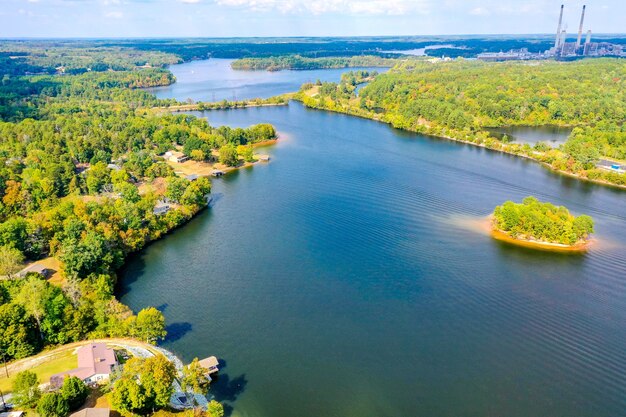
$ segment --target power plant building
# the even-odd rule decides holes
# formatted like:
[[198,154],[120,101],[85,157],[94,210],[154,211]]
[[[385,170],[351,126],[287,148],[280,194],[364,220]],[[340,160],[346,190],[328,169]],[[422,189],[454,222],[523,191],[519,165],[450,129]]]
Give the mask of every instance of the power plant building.
[[567,42],[567,33],[564,27],[563,22],[564,5],[561,5],[554,46],[548,50],[542,53],[531,53],[526,49],[511,50],[507,52],[491,53],[482,53],[477,56],[478,60],[492,61],[527,60],[548,59],[552,58],[560,60],[576,59],[582,57],[626,57],[626,46],[607,42],[592,42],[592,33],[590,29],[586,33],[585,40],[583,45],[583,32],[586,9],[586,5],[583,6],[576,40],[575,42]]

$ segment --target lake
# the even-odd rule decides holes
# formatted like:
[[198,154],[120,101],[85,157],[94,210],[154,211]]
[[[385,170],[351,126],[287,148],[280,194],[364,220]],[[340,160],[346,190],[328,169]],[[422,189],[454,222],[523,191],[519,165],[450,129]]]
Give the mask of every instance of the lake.
[[165,99],[173,98],[183,101],[190,99],[197,101],[207,101],[214,102],[224,100],[234,101],[255,98],[267,98],[286,93],[298,91],[301,85],[308,82],[325,81],[339,81],[342,73],[353,70],[375,70],[379,72],[385,72],[386,68],[363,68],[312,70],[287,70],[271,72],[267,71],[236,71],[231,68],[232,59],[209,59],[174,65],[169,68],[178,81],[168,86],[149,88],[145,90],[155,94],[158,98]]
[[[261,122],[274,123],[282,137],[277,145],[263,149],[273,160],[213,181],[213,205],[182,228],[131,258],[120,274],[119,298],[135,310],[151,305],[159,307],[167,318],[169,337],[163,344],[186,360],[215,354],[226,363],[210,390],[234,417],[520,416],[615,417],[626,411],[626,230],[625,193],[552,173],[536,163],[475,147],[399,131],[374,121],[308,109],[294,102],[288,106],[195,113],[216,125],[246,126]],[[567,255],[533,251],[497,242],[473,226],[473,222],[509,198],[518,201],[529,195],[569,207],[575,214],[585,213],[594,216],[599,243],[585,255]]]

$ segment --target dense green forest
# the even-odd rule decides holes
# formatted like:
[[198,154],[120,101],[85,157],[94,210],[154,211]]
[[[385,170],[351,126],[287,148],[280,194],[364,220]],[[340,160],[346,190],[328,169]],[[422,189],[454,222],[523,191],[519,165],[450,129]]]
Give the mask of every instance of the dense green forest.
[[[4,76],[0,89],[0,276],[0,329],[0,350],[9,360],[31,355],[44,347],[93,337],[114,336],[132,336],[153,342],[166,334],[162,313],[152,308],[135,315],[114,298],[115,273],[127,256],[186,221],[207,205],[210,181],[202,177],[193,181],[178,176],[160,155],[169,150],[180,150],[198,160],[210,161],[235,148],[234,164],[251,149],[248,145],[275,138],[276,132],[271,125],[261,124],[247,129],[209,126],[206,120],[187,115],[154,114],[152,107],[179,104],[172,100],[160,100],[137,88],[172,83],[172,74],[165,70],[151,68],[126,71],[91,72],[73,75]],[[25,279],[15,279],[24,261],[53,257],[60,261],[63,282],[51,284],[38,274],[31,274]],[[165,205],[168,209],[160,212],[154,208]]]
[[[452,62],[433,63],[421,61],[408,61],[379,76],[361,91],[358,98],[347,83],[326,83],[317,89],[309,87],[302,89],[299,97],[308,106],[353,114],[387,122],[398,128],[465,141],[490,148],[526,156],[546,163],[555,169],[576,174],[586,178],[625,185],[626,179],[624,175],[598,168],[596,164],[601,157],[626,160],[626,73],[626,62],[618,59],[597,59],[566,63],[555,62],[503,63],[496,64],[459,60]],[[508,125],[565,125],[575,127],[569,141],[559,149],[553,149],[542,143],[534,146],[502,142],[493,137],[485,128]]]
[[299,70],[306,70],[336,68],[363,67],[392,67],[399,61],[392,59],[384,58],[377,56],[332,57],[318,58],[308,58],[297,55],[289,55],[287,56],[279,56],[264,58],[245,58],[234,61],[231,65],[233,69],[240,70],[259,70],[278,71],[286,69]]
[[538,201],[535,197],[526,197],[520,205],[509,200],[494,210],[494,225],[498,230],[503,231],[515,238],[530,240],[535,240],[568,245],[572,245],[588,239],[589,235],[594,232],[594,224],[592,218],[586,215],[574,216],[563,206],[558,207],[550,203]]

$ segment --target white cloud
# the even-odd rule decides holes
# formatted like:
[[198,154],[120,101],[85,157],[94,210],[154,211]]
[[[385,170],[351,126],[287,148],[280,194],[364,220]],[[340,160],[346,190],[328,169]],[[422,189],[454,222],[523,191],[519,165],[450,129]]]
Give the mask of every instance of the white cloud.
[[477,7],[475,8],[474,8],[468,12],[472,15],[481,16],[489,15],[491,13],[485,8],[481,7]]
[[116,19],[120,19],[124,16],[122,12],[118,11],[112,11],[104,14],[105,17],[107,18]]
[[256,12],[263,11],[278,11],[282,13],[309,13],[317,15],[332,13],[343,14],[378,15],[402,15],[410,13],[427,13],[430,0],[215,0],[215,3],[221,6],[234,7]]
[[180,2],[188,4],[195,4],[200,3],[200,0],[179,0]]

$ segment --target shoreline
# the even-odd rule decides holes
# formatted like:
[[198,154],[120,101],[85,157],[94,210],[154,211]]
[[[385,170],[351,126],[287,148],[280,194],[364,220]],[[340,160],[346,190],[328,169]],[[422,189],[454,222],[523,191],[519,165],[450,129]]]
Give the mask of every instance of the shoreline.
[[450,136],[418,132],[415,130],[397,127],[393,126],[392,122],[384,120],[380,115],[376,114],[371,115],[361,114],[352,111],[352,109],[343,109],[347,111],[340,111],[322,107],[308,106],[299,96],[292,99],[299,102],[304,106],[311,109],[325,111],[340,114],[345,114],[351,116],[374,121],[386,124],[390,126],[394,129],[410,132],[438,139],[442,139],[465,144],[488,150],[526,159],[532,161],[541,165],[549,171],[555,173],[577,179],[577,180],[614,188],[622,190],[626,190],[626,185],[612,183],[604,180],[587,178],[576,173],[555,169],[549,164],[531,156],[519,154],[508,150],[489,147],[482,143],[477,143],[462,139],[454,138]]
[[495,224],[491,215],[484,220],[485,227],[488,228],[490,236],[496,240],[519,246],[537,250],[570,253],[586,253],[593,244],[598,241],[595,239],[591,239],[571,245],[537,240],[513,237],[508,233],[498,228]]

